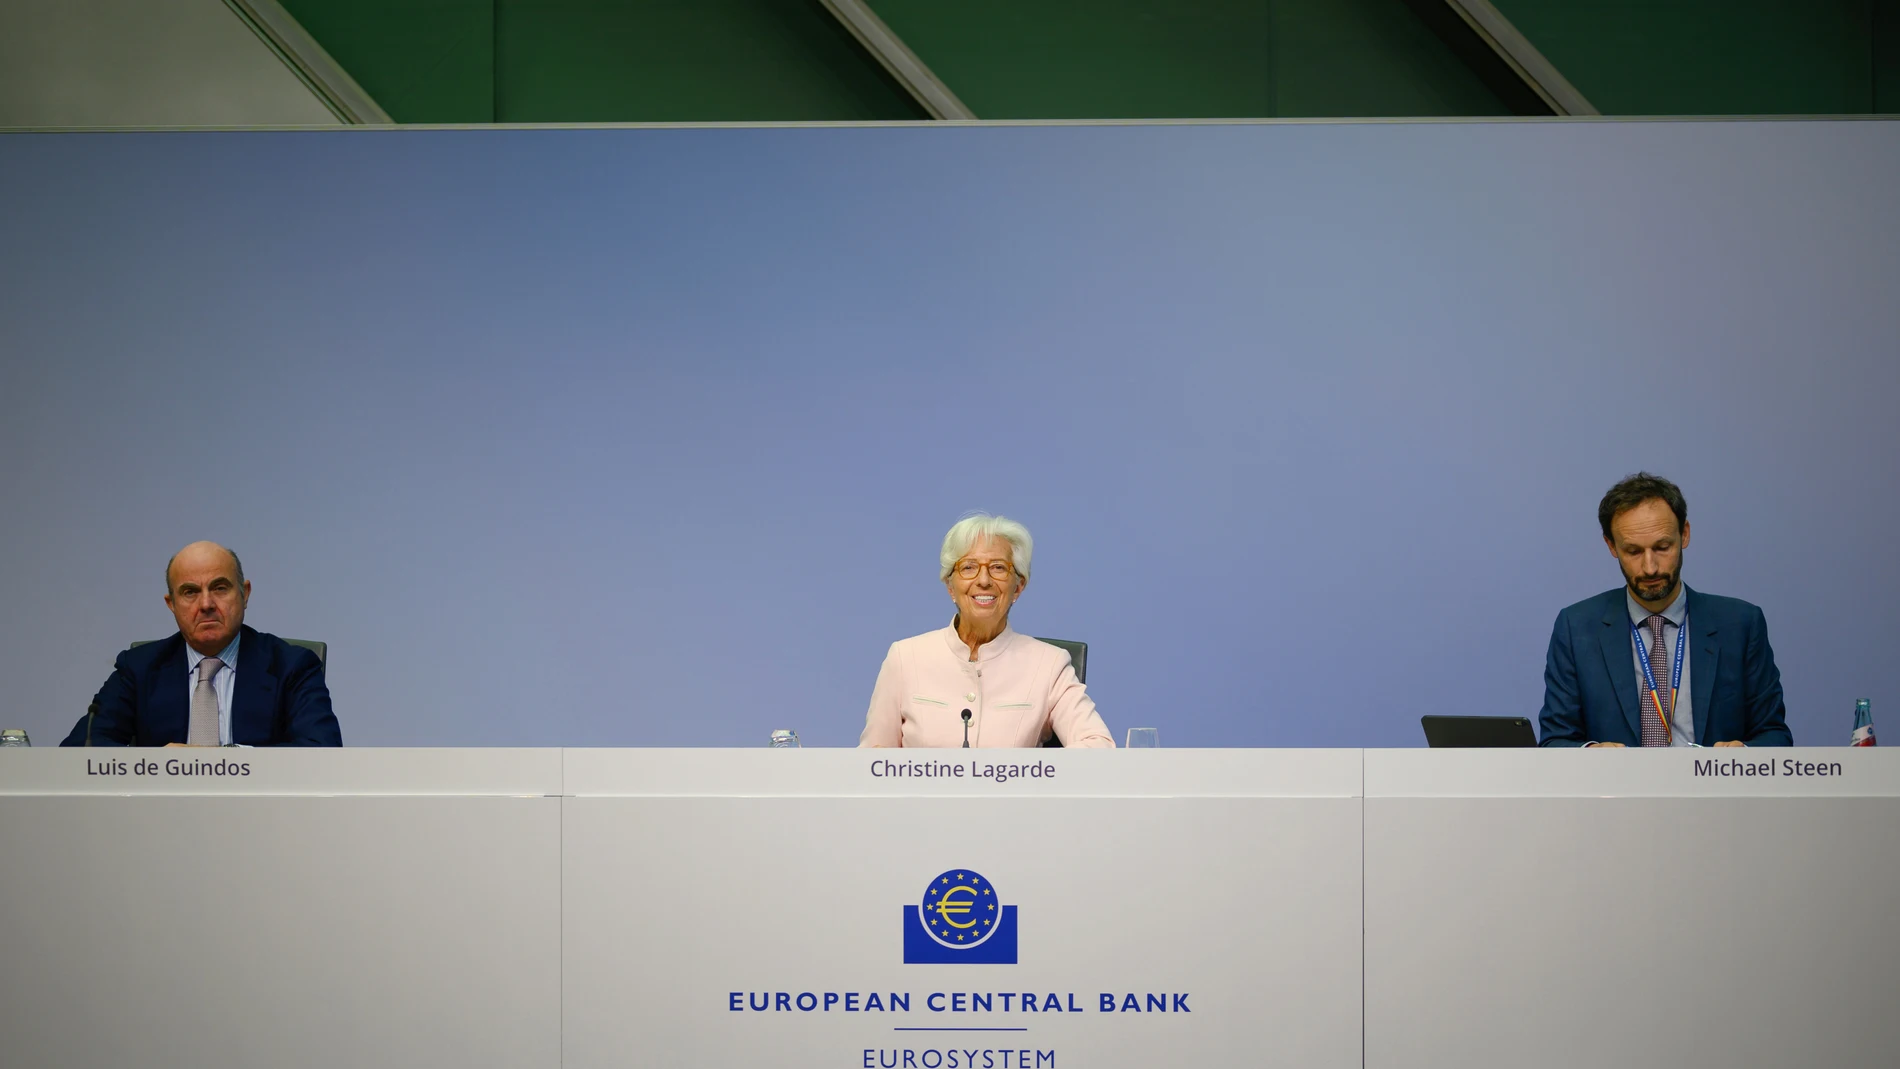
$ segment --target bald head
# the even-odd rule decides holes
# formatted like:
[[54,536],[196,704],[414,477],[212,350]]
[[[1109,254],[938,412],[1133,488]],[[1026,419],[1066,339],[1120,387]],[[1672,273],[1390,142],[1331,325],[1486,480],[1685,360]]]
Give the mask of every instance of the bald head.
[[173,613],[181,633],[193,648],[205,656],[218,656],[241,630],[251,588],[235,553],[220,545],[208,541],[191,543],[174,554],[166,568],[167,593],[164,600]]
[[241,562],[234,551],[217,543],[209,541],[197,541],[182,548],[169,559],[166,568],[166,587],[168,594],[174,589],[174,570],[182,561],[195,568],[208,564],[215,565],[228,563],[230,575],[235,584],[243,586],[245,582]]

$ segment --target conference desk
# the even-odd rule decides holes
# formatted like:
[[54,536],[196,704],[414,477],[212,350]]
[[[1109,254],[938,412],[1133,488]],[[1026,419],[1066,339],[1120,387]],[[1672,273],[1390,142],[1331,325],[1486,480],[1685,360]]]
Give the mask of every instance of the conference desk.
[[1596,752],[1299,750],[1151,751],[558,750],[124,751],[0,751],[0,1062],[8,1066],[1041,1066],[1891,1066],[1900,1060],[1900,942],[1894,917],[1900,862],[1900,757],[1882,750]]

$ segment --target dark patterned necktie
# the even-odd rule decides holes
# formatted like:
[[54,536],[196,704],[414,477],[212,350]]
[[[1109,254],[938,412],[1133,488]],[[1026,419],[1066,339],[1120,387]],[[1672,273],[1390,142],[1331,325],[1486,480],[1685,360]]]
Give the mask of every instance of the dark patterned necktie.
[[[1673,697],[1667,690],[1657,695],[1650,690],[1648,677],[1641,681],[1642,718],[1641,723],[1641,746],[1646,747],[1667,747],[1670,743],[1670,733],[1665,719],[1673,713]],[[1648,645],[1649,677],[1654,679],[1658,688],[1669,681],[1670,655],[1664,644],[1664,616],[1652,613],[1645,622],[1650,635]]]

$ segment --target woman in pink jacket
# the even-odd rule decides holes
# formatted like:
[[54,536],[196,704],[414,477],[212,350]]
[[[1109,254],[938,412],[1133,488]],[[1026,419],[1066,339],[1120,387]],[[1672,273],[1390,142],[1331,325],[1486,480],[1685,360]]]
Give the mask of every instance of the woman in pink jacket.
[[941,578],[957,610],[949,627],[893,643],[880,669],[859,746],[882,747],[1036,747],[1053,735],[1067,747],[1114,747],[1112,739],[1063,649],[1013,631],[1008,625],[1009,611],[1028,584],[1033,540],[1020,522],[978,513],[956,523],[945,536],[940,553]]

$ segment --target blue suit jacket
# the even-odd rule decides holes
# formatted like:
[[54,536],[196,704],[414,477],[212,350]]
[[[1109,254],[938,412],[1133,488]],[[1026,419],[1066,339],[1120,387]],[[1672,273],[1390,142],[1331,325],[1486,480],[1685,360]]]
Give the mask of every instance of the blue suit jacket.
[[[1580,746],[1587,742],[1620,742],[1631,747],[1641,745],[1639,687],[1632,649],[1625,589],[1620,587],[1564,608],[1557,617],[1547,656],[1545,701],[1540,716],[1541,746]],[[1741,741],[1751,746],[1793,745],[1786,723],[1782,689],[1761,608],[1739,599],[1703,594],[1687,588],[1687,645],[1695,742],[1705,746],[1721,741]]]
[[[313,652],[244,625],[232,698],[231,733],[233,743],[256,746],[341,746],[340,729],[332,710],[321,663]],[[190,713],[184,636],[175,633],[170,638],[129,649],[118,655],[113,672],[95,698],[100,706],[91,732],[94,746],[157,746],[187,740]],[[82,716],[62,745],[84,746],[87,735],[86,718]]]

